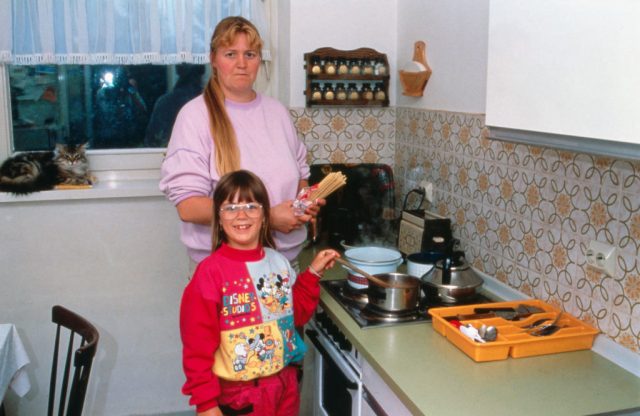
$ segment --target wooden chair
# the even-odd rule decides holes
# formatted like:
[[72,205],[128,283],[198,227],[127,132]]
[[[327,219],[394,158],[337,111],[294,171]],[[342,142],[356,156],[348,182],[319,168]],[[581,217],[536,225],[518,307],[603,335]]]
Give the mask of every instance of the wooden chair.
[[[93,360],[96,352],[99,336],[97,329],[87,320],[62,306],[57,305],[52,307],[52,322],[57,325],[50,383],[48,410],[48,416],[54,415],[54,405],[56,401],[56,386],[57,380],[62,384],[58,400],[58,416],[81,416]],[[62,351],[62,355],[65,356],[63,368],[62,356],[59,360],[59,351],[61,332],[68,333],[68,341],[66,352]],[[72,355],[74,371],[70,380],[71,363]],[[58,380],[58,368],[63,371]]]

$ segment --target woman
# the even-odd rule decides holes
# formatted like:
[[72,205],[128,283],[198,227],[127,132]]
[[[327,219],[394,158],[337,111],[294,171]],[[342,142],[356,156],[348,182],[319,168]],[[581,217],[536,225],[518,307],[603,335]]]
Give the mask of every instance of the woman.
[[247,20],[241,17],[227,17],[218,24],[211,39],[210,56],[212,75],[203,94],[188,102],[181,110],[176,120],[163,164],[160,188],[176,206],[181,220],[181,239],[187,247],[192,262],[191,269],[211,252],[210,227],[213,209],[212,195],[220,177],[229,172],[244,168],[257,174],[266,185],[272,205],[269,220],[278,250],[294,263],[306,237],[306,224],[316,216],[324,200],[315,201],[302,215],[296,217],[292,204],[299,190],[308,185],[309,168],[306,162],[306,148],[298,138],[286,108],[276,100],[258,93],[252,88],[261,62],[262,41],[256,28]]

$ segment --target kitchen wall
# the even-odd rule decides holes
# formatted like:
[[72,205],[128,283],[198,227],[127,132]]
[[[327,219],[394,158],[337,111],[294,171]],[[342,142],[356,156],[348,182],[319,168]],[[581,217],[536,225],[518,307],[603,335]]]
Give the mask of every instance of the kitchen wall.
[[26,370],[32,387],[26,397],[18,398],[9,390],[5,402],[8,415],[38,415],[46,413],[50,370],[55,327],[51,322],[51,306],[59,304],[77,312],[93,322],[100,332],[99,348],[94,363],[85,406],[86,414],[107,415],[158,414],[187,408],[187,398],[179,392],[184,379],[181,364],[181,345],[178,329],[178,306],[188,271],[187,256],[178,234],[178,218],[174,208],[158,191],[155,181],[155,196],[79,200],[6,202],[0,203],[0,227],[2,231],[0,309],[0,322],[15,322],[31,361]]
[[[595,326],[620,345],[640,355],[640,248],[640,163],[552,149],[491,140],[484,122],[486,87],[488,17],[489,1],[406,0],[397,4],[397,33],[397,60],[390,60],[392,74],[412,57],[412,44],[417,40],[427,41],[427,58],[433,71],[423,98],[404,97],[396,84],[391,107],[387,109],[303,109],[302,96],[292,100],[291,113],[301,136],[310,150],[310,162],[345,161],[389,162],[392,152],[398,201],[423,178],[435,184],[435,200],[430,209],[453,219],[456,236],[460,238],[473,265],[524,293],[557,305]],[[619,247],[615,277],[609,277],[586,266],[584,253],[590,240],[601,241]],[[291,83],[303,87],[304,74],[299,65],[291,67]],[[339,7],[329,5],[321,17],[336,20]],[[300,28],[305,27],[304,15],[295,17]],[[335,46],[323,37],[319,46]],[[360,39],[362,46],[370,46],[369,39]]]

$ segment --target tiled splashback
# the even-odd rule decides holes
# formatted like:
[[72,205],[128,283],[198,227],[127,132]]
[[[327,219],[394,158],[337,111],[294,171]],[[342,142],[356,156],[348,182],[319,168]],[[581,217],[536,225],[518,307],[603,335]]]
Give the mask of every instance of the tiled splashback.
[[[291,109],[298,131],[309,149],[311,163],[367,161],[391,164],[394,168],[398,201],[423,179],[434,183],[434,203],[430,209],[453,220],[455,234],[461,241],[469,260],[473,265],[524,293],[554,304],[596,327],[623,346],[640,354],[640,203],[640,163],[546,148],[489,140],[483,115],[397,108],[393,109]],[[609,277],[586,266],[585,252],[590,240],[596,240],[618,247],[618,255],[615,276]]]

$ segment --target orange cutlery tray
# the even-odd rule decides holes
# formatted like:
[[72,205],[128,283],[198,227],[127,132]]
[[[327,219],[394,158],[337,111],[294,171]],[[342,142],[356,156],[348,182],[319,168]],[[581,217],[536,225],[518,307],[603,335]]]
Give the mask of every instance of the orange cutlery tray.
[[[587,349],[591,348],[594,340],[599,331],[564,311],[557,324],[560,328],[557,332],[546,336],[532,336],[521,327],[529,325],[542,318],[554,319],[561,310],[540,300],[520,300],[518,301],[475,304],[452,307],[433,308],[428,311],[432,317],[433,328],[475,361],[479,362],[501,360],[511,357],[518,358]],[[512,321],[498,316],[478,319],[460,320],[461,325],[471,324],[477,329],[483,324],[489,326],[495,326],[499,332],[495,341],[483,343],[473,340],[465,335],[450,320],[457,320],[458,315],[467,315],[474,314],[476,308],[516,308],[520,305],[536,306],[544,312],[534,313],[527,317]]]

